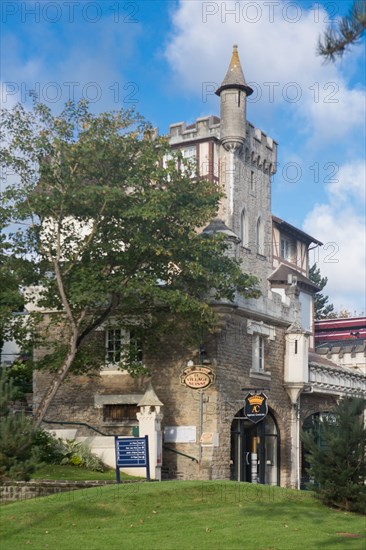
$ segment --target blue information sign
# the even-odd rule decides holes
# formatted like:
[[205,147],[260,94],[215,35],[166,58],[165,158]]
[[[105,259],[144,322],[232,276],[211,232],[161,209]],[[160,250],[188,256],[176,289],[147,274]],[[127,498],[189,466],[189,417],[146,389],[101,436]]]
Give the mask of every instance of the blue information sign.
[[116,474],[117,482],[120,483],[120,467],[145,467],[146,469],[147,480],[150,481],[149,455],[148,444],[148,435],[144,437],[138,438],[120,438],[115,436],[116,466]]

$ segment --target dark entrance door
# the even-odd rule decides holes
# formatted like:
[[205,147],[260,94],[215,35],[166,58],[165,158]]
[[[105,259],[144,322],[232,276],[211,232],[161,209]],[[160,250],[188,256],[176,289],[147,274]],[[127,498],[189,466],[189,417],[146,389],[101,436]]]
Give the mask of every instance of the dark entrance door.
[[239,481],[275,485],[279,484],[278,465],[278,439],[277,428],[273,419],[269,414],[266,419],[256,424],[254,424],[244,417],[242,409],[233,419],[231,431],[231,479]]

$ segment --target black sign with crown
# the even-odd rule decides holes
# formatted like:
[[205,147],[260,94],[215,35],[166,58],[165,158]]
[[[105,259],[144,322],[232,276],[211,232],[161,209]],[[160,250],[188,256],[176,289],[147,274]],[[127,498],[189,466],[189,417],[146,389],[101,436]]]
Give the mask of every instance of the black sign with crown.
[[252,422],[256,424],[261,421],[267,416],[268,411],[267,396],[263,393],[258,394],[248,394],[245,399],[244,409],[244,413],[247,418]]

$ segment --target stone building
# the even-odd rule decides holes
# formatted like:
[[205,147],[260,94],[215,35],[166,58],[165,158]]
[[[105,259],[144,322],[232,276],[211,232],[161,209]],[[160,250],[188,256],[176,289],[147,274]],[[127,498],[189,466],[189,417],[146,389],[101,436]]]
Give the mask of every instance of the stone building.
[[315,347],[317,353],[331,360],[340,366],[352,368],[356,372],[361,372],[366,375],[366,317],[355,317],[319,320],[314,322],[315,330]]
[[[227,75],[216,93],[220,99],[220,115],[200,118],[190,125],[181,122],[170,126],[170,142],[173,149],[180,149],[185,158],[195,159],[201,176],[206,177],[215,185],[221,185],[225,192],[218,216],[204,231],[223,233],[230,244],[230,254],[242,260],[243,270],[258,277],[262,294],[258,299],[245,299],[238,294],[234,303],[212,303],[221,320],[218,330],[203,342],[199,350],[186,349],[182,344],[179,333],[157,352],[142,357],[151,374],[150,380],[162,405],[164,439],[162,465],[163,478],[198,479],[228,479],[300,487],[301,461],[300,429],[306,419],[329,409],[339,396],[366,393],[366,376],[338,366],[331,360],[314,352],[313,317],[313,297],[318,288],[308,279],[308,249],[321,244],[318,240],[273,215],[271,211],[271,178],[276,171],[277,142],[246,120],[246,101],[252,90],[245,80],[235,45]],[[118,328],[104,335],[111,365],[97,377],[74,377],[65,382],[54,399],[47,415],[48,420],[88,423],[104,432],[125,435],[136,433],[138,407],[148,383],[147,377],[133,379],[112,365],[122,340],[130,337]],[[251,393],[254,400],[247,402],[253,413],[268,405],[268,414],[260,421],[254,423],[243,403]],[[47,376],[37,373],[34,386],[36,407],[47,382]]]

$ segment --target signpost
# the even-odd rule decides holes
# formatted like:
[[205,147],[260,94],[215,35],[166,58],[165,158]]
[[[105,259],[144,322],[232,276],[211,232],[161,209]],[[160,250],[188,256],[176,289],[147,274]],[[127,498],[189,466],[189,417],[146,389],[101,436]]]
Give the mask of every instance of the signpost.
[[148,442],[148,435],[144,437],[136,438],[122,438],[115,436],[116,466],[116,477],[117,483],[120,483],[120,468],[125,467],[142,467],[146,468],[146,475],[147,481],[150,481],[149,451]]

